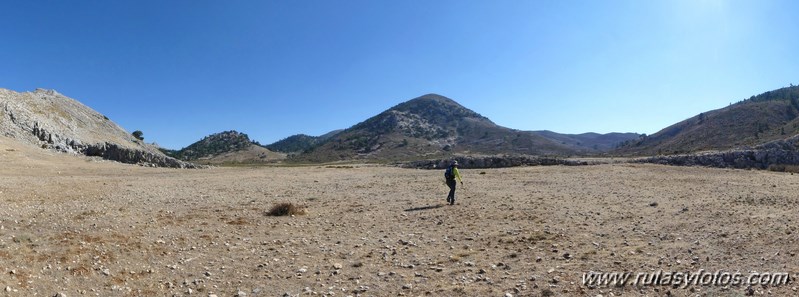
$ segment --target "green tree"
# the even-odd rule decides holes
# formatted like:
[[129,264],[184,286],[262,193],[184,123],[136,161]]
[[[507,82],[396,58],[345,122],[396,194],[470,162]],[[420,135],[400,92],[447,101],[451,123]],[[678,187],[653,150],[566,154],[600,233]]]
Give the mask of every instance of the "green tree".
[[137,130],[132,133],[132,134],[135,138],[141,141],[145,140],[144,139],[143,134],[143,132],[139,130]]

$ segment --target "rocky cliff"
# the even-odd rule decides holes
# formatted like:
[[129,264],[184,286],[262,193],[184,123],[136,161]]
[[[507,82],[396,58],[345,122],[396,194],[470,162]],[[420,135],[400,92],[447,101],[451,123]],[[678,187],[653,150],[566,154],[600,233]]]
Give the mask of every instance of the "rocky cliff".
[[690,154],[659,156],[638,159],[634,162],[647,163],[652,163],[683,166],[704,166],[724,168],[738,168],[742,169],[747,168],[766,169],[773,165],[799,165],[799,134],[786,139],[772,141],[754,147],[720,151],[705,152]]
[[497,155],[495,156],[456,156],[452,158],[414,161],[400,164],[401,167],[423,169],[442,169],[448,167],[453,160],[457,160],[459,164],[459,168],[468,169],[493,168],[500,168],[524,166],[542,166],[561,165],[570,166],[589,165],[588,162],[568,160],[560,158],[553,158],[532,156],[520,155]]
[[53,90],[38,89],[32,92],[16,92],[0,88],[0,132],[4,136],[15,139],[20,142],[62,152],[101,157],[105,159],[126,163],[179,168],[197,168],[194,164],[180,161],[166,156],[155,148],[138,140],[105,116],[80,103]]

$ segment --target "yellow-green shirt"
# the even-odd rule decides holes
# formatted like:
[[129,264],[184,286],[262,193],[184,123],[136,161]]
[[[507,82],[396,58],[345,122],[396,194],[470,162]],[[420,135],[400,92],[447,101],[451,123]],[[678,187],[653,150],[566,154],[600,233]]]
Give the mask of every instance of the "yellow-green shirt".
[[452,173],[455,178],[460,182],[462,183],[461,177],[459,173],[458,167],[453,166],[452,169]]

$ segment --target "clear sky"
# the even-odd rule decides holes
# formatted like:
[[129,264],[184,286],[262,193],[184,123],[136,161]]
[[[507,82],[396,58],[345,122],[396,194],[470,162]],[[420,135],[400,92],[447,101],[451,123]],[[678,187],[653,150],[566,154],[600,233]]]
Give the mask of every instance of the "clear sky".
[[125,1],[3,1],[0,5],[0,87],[25,92],[40,88],[54,89],[101,112],[129,131],[142,130],[146,140],[172,149],[182,148],[207,135],[226,130],[239,130],[265,145],[297,133],[315,135],[349,127],[399,103],[431,92],[444,95],[504,126],[522,130],[550,130],[563,133],[622,132],[650,133],[704,111],[720,108],[759,93],[799,83],[799,1],[633,0],[629,1],[439,0],[389,0]]

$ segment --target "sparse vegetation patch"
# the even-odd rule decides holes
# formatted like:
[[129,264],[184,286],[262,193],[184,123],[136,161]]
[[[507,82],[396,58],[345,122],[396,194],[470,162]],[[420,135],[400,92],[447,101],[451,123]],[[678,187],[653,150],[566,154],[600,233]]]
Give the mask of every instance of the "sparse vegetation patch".
[[298,215],[302,215],[306,214],[305,208],[295,205],[292,203],[282,202],[284,203],[279,203],[273,206],[267,213],[267,215],[272,216],[283,216]]

